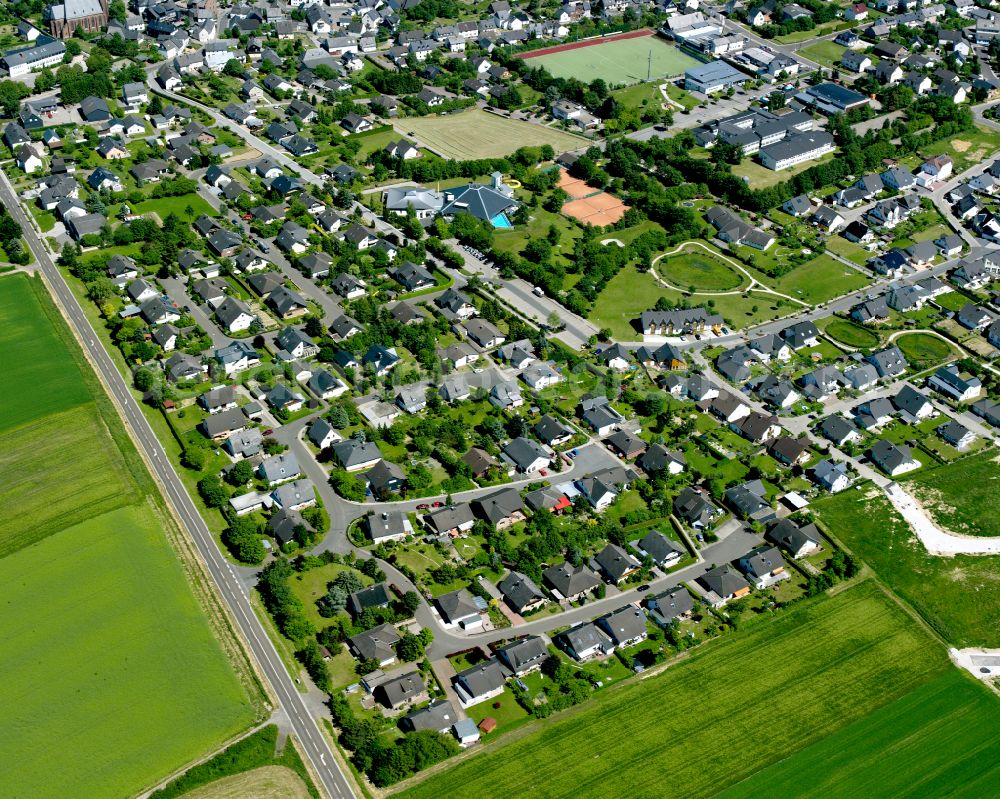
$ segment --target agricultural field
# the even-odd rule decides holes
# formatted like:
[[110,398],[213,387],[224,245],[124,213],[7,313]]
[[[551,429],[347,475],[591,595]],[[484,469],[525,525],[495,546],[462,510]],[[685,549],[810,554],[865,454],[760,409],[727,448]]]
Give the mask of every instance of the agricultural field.
[[205,611],[216,612],[194,594],[185,569],[169,541],[178,536],[142,463],[40,281],[16,274],[0,278],[0,347],[24,355],[11,362],[10,395],[15,398],[0,430],[1,469],[12,478],[0,494],[0,574],[6,605],[0,627],[2,639],[0,705],[8,709],[0,739],[0,762],[5,763],[5,792],[13,796],[99,797],[134,794],[245,728],[254,720],[258,695],[234,642],[226,641],[226,654]]
[[[605,797],[607,784],[628,785],[632,799],[710,796],[866,717],[950,669],[947,657],[910,616],[870,580],[837,595],[811,602],[708,645],[657,676],[600,693],[578,711],[539,725],[538,731],[502,747],[471,758],[414,786],[401,795],[408,799],[447,796]],[[761,724],[760,708],[767,706],[766,730]]]
[[832,318],[824,329],[827,335],[833,339],[849,347],[866,350],[876,348],[881,340],[880,336],[873,330],[843,319]]
[[944,558],[930,555],[881,492],[868,483],[830,497],[825,497],[813,503],[812,508],[818,517],[834,535],[870,566],[887,586],[912,606],[946,640],[957,647],[980,646],[1000,646],[1000,595],[995,588],[1000,581],[1000,557],[959,556]]
[[899,348],[907,359],[911,366],[919,370],[926,369],[937,365],[954,356],[954,351],[951,345],[937,336],[925,333],[907,333],[897,337],[894,342]]
[[19,387],[17,391],[8,391],[0,421],[0,431],[7,431],[54,412],[68,410],[90,401],[92,397],[77,373],[67,367],[69,363],[64,344],[53,326],[44,323],[47,314],[56,314],[55,308],[48,304],[44,306],[28,280],[18,275],[3,276],[3,290],[0,294],[0,332],[6,353],[17,352],[18,358],[10,358],[4,367],[6,385]]
[[927,470],[906,481],[906,487],[942,527],[960,535],[995,536],[1000,532],[1000,505],[997,501],[996,486],[1000,473],[996,450],[992,449],[956,463]]
[[249,797],[256,799],[309,799],[310,793],[306,785],[296,773],[285,766],[264,766],[248,772],[221,779],[206,786],[184,794],[182,799],[245,799]]
[[123,506],[140,501],[141,495],[120,452],[109,435],[95,403],[91,402],[70,410],[48,415],[37,421],[0,434],[0,472],[8,476],[0,486],[0,507],[18,507],[18,513],[0,516],[0,557],[43,539],[52,533]]
[[663,77],[675,77],[701,63],[655,35],[607,42],[585,47],[528,58],[530,66],[542,66],[555,77],[567,78],[572,77],[588,80],[601,77],[610,85],[626,85]]
[[467,160],[504,157],[525,146],[551,145],[557,153],[588,147],[589,140],[553,128],[498,116],[476,109],[456,114],[407,118],[395,121],[397,131],[406,134],[442,157],[457,160]]
[[716,799],[751,799],[778,796],[794,796],[807,799],[835,796],[845,799],[865,799],[872,795],[872,786],[877,785],[879,798],[888,799],[916,796],[943,796],[972,799],[993,795],[1000,780],[1000,761],[993,755],[1000,747],[1000,701],[963,672],[952,670],[889,705],[717,795]]

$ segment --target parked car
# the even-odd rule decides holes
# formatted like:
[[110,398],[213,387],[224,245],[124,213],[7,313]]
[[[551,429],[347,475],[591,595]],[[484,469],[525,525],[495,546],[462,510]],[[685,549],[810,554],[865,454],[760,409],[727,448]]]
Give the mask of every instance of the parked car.
[[444,503],[440,501],[435,501],[432,503],[432,507],[436,508],[440,508],[444,507]]
[[416,506],[416,510],[428,510],[430,506],[426,503],[421,503]]

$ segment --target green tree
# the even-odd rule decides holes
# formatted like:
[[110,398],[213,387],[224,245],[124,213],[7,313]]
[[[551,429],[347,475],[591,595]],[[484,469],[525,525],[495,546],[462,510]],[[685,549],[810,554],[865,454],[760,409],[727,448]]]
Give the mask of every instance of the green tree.
[[230,495],[220,478],[216,475],[208,475],[199,480],[197,486],[200,495],[208,507],[222,507],[227,503]]
[[240,460],[230,469],[226,476],[227,482],[234,486],[242,486],[247,484],[253,479],[254,471],[252,464],[246,460]]
[[398,657],[402,660],[408,662],[414,662],[420,659],[424,654],[424,647],[420,637],[408,632],[396,643],[396,652]]

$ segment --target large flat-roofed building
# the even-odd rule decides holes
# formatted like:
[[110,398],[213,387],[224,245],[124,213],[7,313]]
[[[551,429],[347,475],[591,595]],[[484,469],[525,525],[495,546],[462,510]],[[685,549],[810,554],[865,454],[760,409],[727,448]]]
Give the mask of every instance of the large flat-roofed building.
[[64,40],[72,37],[78,28],[87,33],[99,32],[107,26],[109,18],[108,7],[106,0],[66,0],[62,3],[51,5],[45,11],[45,19],[48,23],[50,35]]
[[727,90],[731,87],[743,85],[749,77],[724,61],[717,60],[706,64],[691,68],[685,72],[685,89],[692,91],[697,91],[707,95]]
[[864,105],[869,102],[869,98],[858,92],[843,86],[831,83],[823,83],[809,88],[804,92],[797,94],[796,98],[814,107],[825,114],[843,113],[857,107]]
[[825,131],[814,130],[796,134],[761,149],[759,155],[762,165],[769,169],[777,171],[791,167],[802,162],[819,158],[835,149],[833,136]]
[[45,68],[61,64],[66,50],[65,43],[44,36],[35,46],[14,51],[6,54],[0,61],[0,66],[4,67],[12,78]]

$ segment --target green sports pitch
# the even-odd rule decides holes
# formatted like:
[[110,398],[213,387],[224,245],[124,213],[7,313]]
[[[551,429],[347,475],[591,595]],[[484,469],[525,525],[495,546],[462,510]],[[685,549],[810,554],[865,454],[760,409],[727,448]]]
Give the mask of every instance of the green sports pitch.
[[542,66],[555,77],[566,78],[574,77],[587,82],[596,78],[602,78],[610,85],[626,85],[648,80],[677,76],[700,63],[674,46],[654,36],[612,41],[535,57],[528,60],[530,66]]

